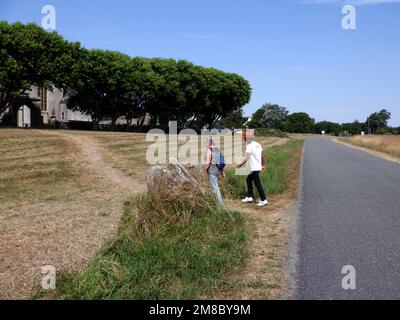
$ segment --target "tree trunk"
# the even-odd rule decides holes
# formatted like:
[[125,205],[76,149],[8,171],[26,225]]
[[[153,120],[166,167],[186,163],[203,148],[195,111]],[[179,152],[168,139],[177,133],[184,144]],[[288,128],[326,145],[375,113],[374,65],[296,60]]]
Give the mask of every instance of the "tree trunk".
[[130,125],[131,127],[132,121],[133,119],[131,117],[127,116],[126,117],[126,122],[127,120],[126,128],[126,132],[130,131],[129,130]]
[[14,109],[16,108],[11,105],[9,105],[9,111],[11,126],[16,127],[18,126],[18,109],[16,110]]
[[5,92],[2,91],[0,97],[0,114],[2,114],[7,108],[8,103]]
[[214,127],[221,118],[220,116],[213,116],[213,118],[212,122],[211,127]]
[[138,125],[139,132],[142,132],[143,127],[146,116],[146,115],[142,117],[140,121],[139,126]]
[[93,116],[90,117],[92,117],[93,127],[93,131],[98,131],[99,127],[99,122],[97,118]]
[[112,131],[115,131],[115,129],[117,118],[113,117],[112,120]]

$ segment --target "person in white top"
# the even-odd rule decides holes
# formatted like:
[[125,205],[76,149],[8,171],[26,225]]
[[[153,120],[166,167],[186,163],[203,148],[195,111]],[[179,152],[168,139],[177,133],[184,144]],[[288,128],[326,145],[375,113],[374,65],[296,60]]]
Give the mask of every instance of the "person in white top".
[[261,145],[255,141],[254,137],[254,133],[250,131],[246,131],[243,135],[243,138],[247,144],[246,151],[246,158],[238,165],[238,169],[242,167],[247,163],[249,163],[250,169],[250,173],[247,178],[247,194],[246,198],[241,201],[245,203],[250,203],[254,202],[253,185],[253,181],[257,189],[261,200],[258,205],[258,206],[262,207],[268,204],[268,201],[263,187],[260,178],[260,172],[264,172],[265,170],[264,153]]

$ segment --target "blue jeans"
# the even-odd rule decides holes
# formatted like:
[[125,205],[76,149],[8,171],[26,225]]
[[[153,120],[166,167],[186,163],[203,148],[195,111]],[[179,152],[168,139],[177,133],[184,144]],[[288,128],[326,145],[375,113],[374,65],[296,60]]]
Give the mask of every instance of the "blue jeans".
[[209,175],[210,182],[214,192],[216,195],[218,202],[223,205],[224,204],[222,198],[219,187],[218,181],[218,177],[213,175]]

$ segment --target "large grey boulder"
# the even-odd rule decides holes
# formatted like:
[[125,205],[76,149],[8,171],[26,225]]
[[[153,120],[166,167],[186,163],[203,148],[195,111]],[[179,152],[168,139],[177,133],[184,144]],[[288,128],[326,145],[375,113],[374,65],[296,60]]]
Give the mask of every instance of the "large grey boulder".
[[155,166],[149,169],[146,173],[146,178],[148,193],[158,192],[160,187],[164,192],[168,190],[168,193],[177,193],[195,189],[198,189],[200,186],[198,179],[191,174],[185,167],[176,161],[175,161],[167,165],[161,165]]

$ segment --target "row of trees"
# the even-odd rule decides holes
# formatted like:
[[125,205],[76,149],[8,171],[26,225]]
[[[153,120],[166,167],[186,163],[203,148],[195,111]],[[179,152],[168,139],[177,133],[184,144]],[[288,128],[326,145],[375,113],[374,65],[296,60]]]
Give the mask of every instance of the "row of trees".
[[80,60],[83,50],[78,43],[72,43],[64,41],[62,37],[55,33],[49,33],[33,24],[25,25],[18,23],[11,25],[6,22],[0,22],[0,115],[17,99],[24,95],[33,85],[47,87],[51,84],[59,88],[65,88],[76,82],[76,78],[78,70],[76,62]]
[[188,125],[194,127],[212,126],[223,117],[236,112],[242,112],[242,107],[250,101],[251,89],[249,82],[237,74],[223,72],[215,69],[198,66],[183,60],[178,61],[171,59],[132,57],[116,51],[96,50],[88,50],[75,43],[68,42],[55,32],[47,32],[33,23],[25,25],[18,23],[10,25],[6,22],[0,22],[0,114],[8,107],[12,106],[19,97],[24,96],[33,85],[47,87],[53,85],[67,92],[66,99],[68,108],[90,115],[96,129],[99,122],[105,119],[110,119],[114,125],[119,117],[125,117],[129,125],[133,119],[140,119],[137,124],[142,125],[146,114],[150,114],[154,125],[167,126],[169,121],[175,120],[182,126]]
[[250,122],[248,125],[252,128],[258,128],[277,129],[288,132],[295,133],[320,133],[324,131],[328,134],[337,135],[341,133],[355,134],[359,134],[363,131],[367,133],[398,133],[398,129],[390,128],[387,126],[392,114],[385,109],[370,115],[364,123],[357,121],[342,124],[326,121],[316,123],[307,113],[290,113],[286,108],[275,104],[264,104],[261,108],[254,113]]
[[311,118],[308,114],[303,112],[289,114],[291,113],[284,107],[274,104],[264,104],[261,108],[254,113],[251,120],[249,124],[248,124],[250,128],[258,128],[277,129],[283,131],[294,133],[310,133],[314,131],[315,120]]
[[341,133],[347,133],[352,135],[359,134],[363,132],[371,134],[385,134],[387,133],[398,134],[400,128],[389,128],[388,123],[391,118],[391,113],[386,110],[385,108],[380,111],[374,113],[369,116],[365,122],[360,122],[357,120],[351,123],[346,123],[340,124],[326,121],[320,122],[315,124],[315,132],[318,133],[324,131],[329,134],[337,135]]

